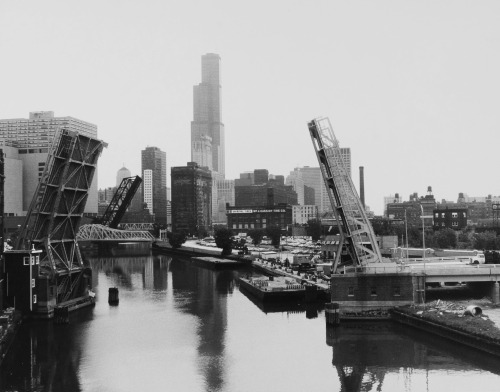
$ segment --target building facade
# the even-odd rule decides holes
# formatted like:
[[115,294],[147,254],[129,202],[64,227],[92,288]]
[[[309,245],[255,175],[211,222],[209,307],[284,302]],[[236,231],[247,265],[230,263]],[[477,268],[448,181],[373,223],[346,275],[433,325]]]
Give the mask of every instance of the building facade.
[[[58,130],[64,129],[82,134],[89,137],[97,138],[97,126],[93,124],[71,117],[55,117],[52,111],[29,112],[29,118],[0,119],[0,143],[18,149],[18,159],[22,164],[22,176],[15,178],[22,188],[22,210],[15,211],[15,215],[25,215],[30,205],[45,167],[50,147]],[[98,211],[97,169],[88,192],[88,196],[84,213],[97,215]],[[13,208],[6,204],[7,209]]]
[[116,178],[116,186],[119,187],[123,179],[131,177],[131,173],[130,170],[125,167],[122,167],[122,168],[118,170]]
[[293,205],[292,208],[292,223],[302,225],[307,224],[308,221],[312,219],[319,219],[319,214],[318,207],[314,205]]
[[[151,190],[151,207],[148,205],[151,214],[154,214],[156,223],[166,225],[167,223],[167,183],[166,160],[166,153],[162,151],[157,147],[146,147],[141,153],[142,161],[141,159],[142,167],[141,171],[143,175],[142,194],[143,201],[147,203],[146,197],[149,197],[148,191]],[[150,189],[145,184],[146,180],[144,176],[151,174]]]
[[461,230],[467,227],[468,219],[468,208],[437,208],[433,210],[434,220],[434,230],[439,230],[445,228],[450,228],[454,230]]
[[[201,166],[206,166],[225,177],[225,132],[221,112],[221,87],[220,56],[217,54],[210,53],[202,56],[202,79],[200,84],[193,87],[193,101],[194,107],[193,120],[191,123],[191,161],[196,162]],[[207,161],[211,158],[212,164],[207,166]]]
[[250,230],[255,229],[264,229],[270,226],[277,226],[284,230],[288,228],[288,226],[292,224],[292,207],[289,205],[284,204],[268,207],[262,206],[258,207],[254,206],[247,206],[235,207],[227,206],[227,226],[235,232],[240,233],[246,233]]
[[183,231],[189,235],[203,236],[212,231],[212,176],[211,172],[208,168],[200,167],[196,162],[188,162],[187,166],[171,168],[172,215],[172,231],[175,232]]
[[286,185],[292,186],[292,187],[297,194],[297,202],[300,206],[305,204],[304,200],[305,196],[305,186],[304,181],[303,181],[301,172],[297,171],[293,171],[287,176],[286,181]]

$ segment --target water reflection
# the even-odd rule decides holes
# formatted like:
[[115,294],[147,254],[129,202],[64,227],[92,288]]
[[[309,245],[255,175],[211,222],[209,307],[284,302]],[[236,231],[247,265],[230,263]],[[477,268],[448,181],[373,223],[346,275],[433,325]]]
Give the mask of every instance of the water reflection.
[[[239,291],[238,274],[250,274],[251,270],[215,271],[193,266],[189,259],[154,256],[135,255],[128,257],[94,257],[89,259],[94,271],[93,278],[98,300],[95,307],[71,314],[69,325],[56,325],[51,322],[32,322],[22,327],[11,350],[0,368],[0,390],[21,391],[130,391],[153,390],[198,391],[292,391],[315,390],[342,391],[400,391],[425,390],[442,391],[455,382],[454,390],[473,389],[472,376],[481,377],[482,390],[495,389],[500,379],[500,360],[391,323],[344,323],[337,329],[325,328],[323,305],[309,304],[263,304]],[[113,308],[107,304],[109,287],[119,287],[121,303]]]
[[333,354],[332,365],[336,368],[341,386],[340,391],[383,391],[385,377],[397,375],[403,378],[403,390],[409,390],[417,384],[411,380],[418,370],[424,372],[426,379],[426,390],[430,390],[428,386],[430,372],[434,382],[440,378],[435,376],[441,372],[460,374],[472,370],[478,367],[500,375],[500,360],[496,358],[442,339],[395,323],[382,322],[344,322],[338,327],[326,326],[326,343],[333,348]]
[[[173,294],[182,311],[197,316],[199,320],[197,331],[199,339],[197,348],[198,354],[198,368],[205,378],[206,391],[215,391],[222,390],[225,377],[226,360],[224,351],[225,345],[225,334],[227,326],[227,297],[233,293],[238,272],[228,270],[222,271],[214,271],[203,268],[193,268],[187,260],[177,259],[171,263]],[[188,295],[189,301],[183,301]]]

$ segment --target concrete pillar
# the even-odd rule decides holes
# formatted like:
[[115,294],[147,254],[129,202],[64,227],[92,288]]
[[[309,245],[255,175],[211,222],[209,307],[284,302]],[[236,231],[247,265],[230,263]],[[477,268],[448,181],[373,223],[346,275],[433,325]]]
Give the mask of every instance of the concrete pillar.
[[493,303],[496,304],[500,303],[500,286],[498,282],[493,282],[492,287],[491,285],[490,296],[491,298]]

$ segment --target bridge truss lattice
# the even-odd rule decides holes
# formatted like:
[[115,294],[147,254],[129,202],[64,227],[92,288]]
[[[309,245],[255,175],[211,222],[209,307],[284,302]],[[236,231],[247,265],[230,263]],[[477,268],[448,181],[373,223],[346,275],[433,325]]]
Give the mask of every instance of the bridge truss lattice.
[[86,225],[82,225],[79,230],[77,236],[77,241],[121,241],[144,242],[150,242],[155,240],[154,236],[149,231],[134,231],[114,229],[102,225],[94,224],[88,224]]
[[382,258],[373,230],[350,176],[344,164],[339,145],[328,118],[317,118],[308,123],[309,132],[312,140],[332,207],[340,230],[341,238],[334,265],[334,272],[340,260],[342,246],[345,244],[354,265],[358,267],[368,263],[381,262]]
[[83,214],[99,156],[107,145],[102,141],[69,130],[61,129],[57,133],[50,149],[45,166],[36,191],[21,229],[16,248],[21,250],[34,248],[42,250],[42,257],[40,261],[40,271],[56,281],[57,287],[56,302],[60,303],[81,296],[84,266],[76,239],[76,234]]

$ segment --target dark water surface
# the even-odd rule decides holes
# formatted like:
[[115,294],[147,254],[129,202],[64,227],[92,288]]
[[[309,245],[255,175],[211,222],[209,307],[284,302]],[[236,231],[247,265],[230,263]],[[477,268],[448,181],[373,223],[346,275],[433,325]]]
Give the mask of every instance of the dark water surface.
[[[153,391],[386,391],[500,391],[500,361],[486,355],[407,328],[386,322],[364,323],[344,323],[337,329],[326,328],[323,308],[296,306],[292,309],[263,307],[239,291],[237,276],[251,271],[214,271],[191,266],[188,259],[162,256],[92,258],[94,285],[98,300],[95,307],[72,313],[69,325],[56,325],[51,322],[33,322],[23,325],[0,369],[0,391],[94,391],[98,392]],[[119,287],[119,306],[110,306],[107,301],[108,287]]]

